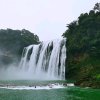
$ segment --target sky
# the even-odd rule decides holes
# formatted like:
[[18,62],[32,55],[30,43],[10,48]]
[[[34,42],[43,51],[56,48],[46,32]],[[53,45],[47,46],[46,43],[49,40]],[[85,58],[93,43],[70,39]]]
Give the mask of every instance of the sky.
[[100,0],[0,0],[0,29],[7,29],[5,28],[17,29],[21,30],[22,29],[26,29],[38,35],[41,41],[51,40],[53,39],[60,38],[62,34],[67,30],[66,25],[70,23],[75,20],[77,20],[78,16],[82,13],[88,12],[94,8],[95,3],[100,2]]

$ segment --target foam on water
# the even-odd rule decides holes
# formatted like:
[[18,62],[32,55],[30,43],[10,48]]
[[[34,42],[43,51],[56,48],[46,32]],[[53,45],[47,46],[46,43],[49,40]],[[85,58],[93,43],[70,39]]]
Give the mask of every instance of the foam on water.
[[59,84],[55,85],[56,84],[49,84],[51,85],[41,86],[4,86],[0,87],[1,88],[7,89],[18,90],[42,90],[47,89],[47,90],[51,89],[55,89],[66,88],[64,86]]

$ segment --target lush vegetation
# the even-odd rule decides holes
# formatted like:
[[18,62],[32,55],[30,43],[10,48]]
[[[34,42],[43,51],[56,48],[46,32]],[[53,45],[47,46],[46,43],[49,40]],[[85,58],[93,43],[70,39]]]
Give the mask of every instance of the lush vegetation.
[[8,64],[12,61],[14,60],[18,60],[16,61],[20,60],[21,55],[24,47],[25,47],[31,44],[35,44],[39,43],[39,39],[38,36],[33,33],[32,33],[29,31],[24,29],[22,30],[18,30],[6,29],[8,30],[1,29],[0,32],[0,66],[2,62],[2,64]]
[[82,86],[90,86],[100,88],[100,4],[98,3],[97,3],[94,8],[93,10],[92,10],[88,13],[82,14],[79,16],[77,21],[74,21],[66,26],[69,28],[63,33],[63,37],[66,37],[67,39],[66,46],[67,44],[67,54],[68,58],[66,62],[67,67],[66,69],[67,73],[66,74],[66,78],[69,79],[76,80],[76,84]]

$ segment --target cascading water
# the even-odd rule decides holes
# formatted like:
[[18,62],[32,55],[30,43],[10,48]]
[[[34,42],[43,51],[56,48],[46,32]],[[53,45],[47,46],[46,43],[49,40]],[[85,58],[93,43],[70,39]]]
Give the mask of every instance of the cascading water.
[[65,48],[66,40],[64,39],[59,40],[61,39],[57,40],[56,40],[48,42],[43,42],[37,45],[31,45],[25,48],[24,48],[21,61],[20,64],[20,69],[29,73],[32,74],[33,79],[37,79],[50,80],[57,80],[55,79],[61,80],[65,79],[65,68],[66,52],[66,46]]

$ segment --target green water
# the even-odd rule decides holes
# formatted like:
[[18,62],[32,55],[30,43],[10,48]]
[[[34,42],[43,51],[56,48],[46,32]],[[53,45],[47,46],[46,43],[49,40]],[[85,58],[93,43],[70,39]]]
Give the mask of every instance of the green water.
[[[75,87],[68,87],[60,89],[42,90],[16,90],[4,89],[0,89],[0,100],[100,100],[100,90],[98,89],[83,88]],[[31,85],[35,84],[36,86],[36,84],[41,85],[39,84],[45,85],[49,83],[54,83],[56,82],[54,81],[0,81],[0,84],[4,84],[7,85],[5,84],[16,85]],[[65,82],[67,81],[56,81],[57,82],[61,82],[59,83]]]

